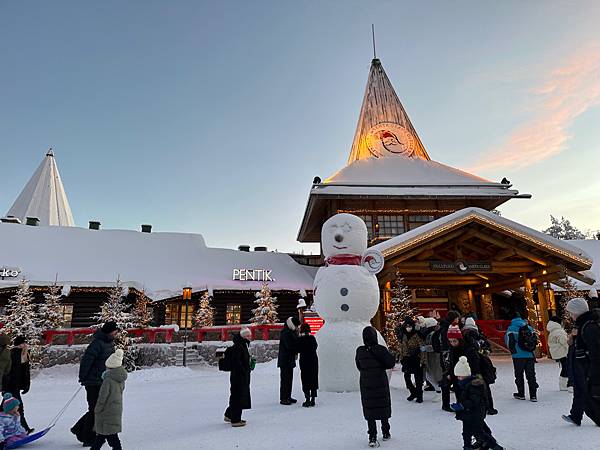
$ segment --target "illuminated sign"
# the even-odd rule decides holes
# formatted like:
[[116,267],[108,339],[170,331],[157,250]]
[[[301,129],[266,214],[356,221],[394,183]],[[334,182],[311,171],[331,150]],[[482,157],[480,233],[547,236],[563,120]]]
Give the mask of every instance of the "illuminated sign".
[[21,271],[17,268],[11,267],[0,267],[0,278],[4,279],[5,278],[17,278],[19,275]]
[[233,275],[232,277],[233,281],[256,281],[271,282],[275,281],[272,275],[272,270],[262,269],[233,269]]
[[493,270],[491,262],[487,261],[470,261],[459,260],[455,261],[446,262],[442,261],[430,261],[430,271],[449,271],[461,274],[481,272],[490,272]]

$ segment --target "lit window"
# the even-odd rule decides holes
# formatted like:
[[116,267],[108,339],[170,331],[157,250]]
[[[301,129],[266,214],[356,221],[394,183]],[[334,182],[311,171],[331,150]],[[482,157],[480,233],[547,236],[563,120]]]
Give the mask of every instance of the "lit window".
[[186,308],[185,304],[181,304],[179,323],[180,328],[186,328],[191,329],[193,326],[193,319],[195,308],[195,306],[191,304],[188,305],[187,314],[187,321],[186,318]]
[[[165,324],[169,325],[171,324],[175,324],[182,328],[186,326],[186,317],[185,305],[178,302],[171,303],[167,303],[165,309]],[[189,304],[188,308],[187,319],[187,327],[192,329],[193,321],[193,317],[195,308],[193,304]]]
[[241,304],[227,304],[226,313],[226,325],[236,325],[241,323]]
[[72,304],[64,304],[60,306],[60,310],[62,315],[63,321],[63,325],[61,325],[65,328],[68,328],[72,326],[73,312],[74,305]]

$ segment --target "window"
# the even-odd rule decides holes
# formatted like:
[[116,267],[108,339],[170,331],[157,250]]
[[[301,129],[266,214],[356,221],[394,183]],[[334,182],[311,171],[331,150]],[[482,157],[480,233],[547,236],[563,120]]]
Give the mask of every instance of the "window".
[[[165,324],[177,324],[181,328],[186,327],[186,311],[185,303],[182,304],[177,302],[167,303],[165,310]],[[193,325],[193,318],[195,307],[193,304],[189,304],[188,308],[187,319],[187,327],[192,329]]]
[[60,310],[62,315],[63,321],[63,328],[67,328],[71,327],[72,323],[73,315],[73,311],[74,305],[72,304],[64,304],[60,306]]
[[179,319],[179,324],[180,328],[186,328],[190,329],[193,328],[193,319],[195,308],[195,306],[191,304],[188,304],[187,315],[187,321],[186,318],[186,307],[185,303],[181,304]]
[[370,215],[361,215],[357,216],[360,217],[365,223],[367,227],[368,234],[368,238],[369,240],[373,239],[374,236],[373,231],[373,217]]
[[377,217],[377,236],[381,238],[387,238],[396,236],[401,234],[405,232],[404,223],[404,217],[399,215],[381,215]]
[[408,218],[408,226],[409,230],[411,230],[417,228],[422,225],[426,224],[434,220],[435,218],[434,216],[428,215],[410,215]]
[[226,313],[226,325],[236,325],[241,323],[241,304],[227,304]]

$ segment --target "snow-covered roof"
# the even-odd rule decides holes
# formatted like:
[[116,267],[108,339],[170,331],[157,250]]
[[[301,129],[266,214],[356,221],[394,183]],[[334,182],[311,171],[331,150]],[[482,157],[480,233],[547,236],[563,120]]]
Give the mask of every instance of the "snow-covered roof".
[[386,256],[401,248],[405,248],[414,243],[419,242],[425,236],[431,236],[437,231],[442,232],[472,220],[478,220],[510,233],[528,242],[541,245],[552,252],[579,262],[585,265],[592,265],[592,257],[581,248],[566,241],[560,240],[546,234],[480,208],[466,208],[438,219],[371,247],[380,251]]
[[[207,290],[259,290],[263,281],[233,281],[233,269],[270,270],[273,281],[268,283],[272,290],[312,291],[313,276],[287,254],[271,252],[246,252],[228,249],[207,247],[202,236],[198,234],[174,233],[146,233],[122,230],[94,230],[72,227],[38,227],[7,223],[0,223],[0,268],[18,268],[21,272],[18,278],[24,277],[33,285],[45,285],[53,283],[58,273],[59,284],[71,286],[100,287],[113,285],[118,277],[128,286],[144,289],[150,298],[159,300],[181,295],[181,289],[189,284],[195,291]],[[0,288],[19,284],[17,278],[0,280]]]
[[74,221],[67,197],[59,173],[55,158],[51,148],[42,162],[9,210],[6,215],[18,218],[24,223],[27,217],[38,218],[41,225],[74,226]]
[[[578,289],[586,291],[592,288],[600,290],[600,240],[570,240],[569,243],[581,249],[593,259],[593,264],[590,270],[582,272],[585,275],[595,280],[595,283],[591,286],[576,279],[572,278],[571,279]],[[563,289],[557,286],[557,290],[561,290]]]

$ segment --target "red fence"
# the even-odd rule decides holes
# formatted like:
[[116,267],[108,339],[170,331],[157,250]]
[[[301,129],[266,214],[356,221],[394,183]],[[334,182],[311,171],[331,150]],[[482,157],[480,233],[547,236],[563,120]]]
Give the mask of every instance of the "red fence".
[[[55,336],[63,335],[67,337],[66,339],[69,346],[74,344],[76,335],[89,335],[94,334],[97,330],[97,328],[75,328],[71,329],[65,329],[49,330],[44,332],[44,338],[46,345],[51,345]],[[156,334],[165,334],[165,343],[171,343],[172,341],[175,329],[171,328],[150,327],[148,328],[142,328],[128,329],[127,332],[131,335],[138,337],[146,336],[149,343],[156,343]]]
[[279,331],[283,329],[283,324],[274,324],[270,325],[237,325],[217,326],[201,328],[191,330],[191,334],[195,334],[197,342],[203,342],[207,333],[219,332],[221,341],[229,341],[229,334],[233,332],[238,332],[243,328],[249,328],[251,332],[251,338],[254,340],[259,332],[262,340],[269,340],[270,335],[270,331]]
[[[507,329],[511,322],[510,320],[476,320],[477,325],[489,340],[505,348],[507,348],[504,340]],[[538,326],[539,335],[542,349],[546,354],[547,350],[547,346],[545,334],[543,328],[543,323],[539,321]]]

